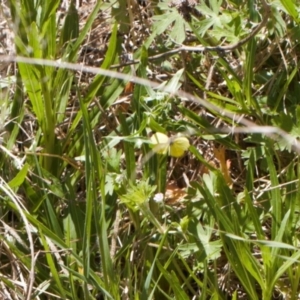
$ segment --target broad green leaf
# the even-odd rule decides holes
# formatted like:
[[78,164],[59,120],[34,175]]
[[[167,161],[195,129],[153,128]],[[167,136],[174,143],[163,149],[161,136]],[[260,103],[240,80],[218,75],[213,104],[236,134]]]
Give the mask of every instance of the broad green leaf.
[[24,181],[28,173],[29,168],[30,168],[29,164],[24,164],[24,165],[20,171],[18,173],[8,184],[12,189],[20,187],[20,186]]
[[291,0],[280,0],[281,3],[287,11],[293,18],[295,21],[299,23],[299,12],[297,11],[297,7],[295,1]]

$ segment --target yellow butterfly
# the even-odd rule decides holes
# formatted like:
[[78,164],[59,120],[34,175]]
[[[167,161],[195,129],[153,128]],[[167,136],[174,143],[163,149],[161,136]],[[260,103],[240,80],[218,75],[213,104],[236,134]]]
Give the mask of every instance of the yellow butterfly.
[[153,149],[154,152],[160,154],[168,154],[173,157],[180,157],[184,155],[185,151],[187,151],[190,146],[189,140],[186,137],[182,136],[177,136],[169,138],[168,136],[162,133],[158,132],[151,136],[151,141],[154,146]]

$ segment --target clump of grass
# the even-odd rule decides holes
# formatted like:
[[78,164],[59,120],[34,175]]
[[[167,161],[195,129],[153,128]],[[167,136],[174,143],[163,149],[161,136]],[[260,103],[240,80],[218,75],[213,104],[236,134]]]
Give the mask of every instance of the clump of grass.
[[[1,180],[1,296],[15,299],[49,299],[204,299],[218,298],[247,299],[295,299],[299,293],[298,251],[298,157],[299,147],[298,66],[295,60],[298,43],[298,9],[293,2],[278,4],[209,1],[198,3],[189,0],[183,3],[160,1],[146,7],[118,1],[114,3],[90,2],[88,15],[83,17],[81,8],[72,1],[65,7],[58,0],[42,2],[6,0],[10,12],[6,20],[13,32],[16,56],[0,58],[7,62],[15,62],[15,70],[8,63],[0,80]],[[184,137],[187,152],[168,157],[168,150],[160,153],[151,147],[150,135],[157,132]],[[92,49],[94,38],[100,38],[106,46],[100,49]],[[78,64],[79,61],[100,62],[96,67]],[[170,148],[175,139],[170,139],[165,147]],[[104,22],[98,26],[97,18]]]

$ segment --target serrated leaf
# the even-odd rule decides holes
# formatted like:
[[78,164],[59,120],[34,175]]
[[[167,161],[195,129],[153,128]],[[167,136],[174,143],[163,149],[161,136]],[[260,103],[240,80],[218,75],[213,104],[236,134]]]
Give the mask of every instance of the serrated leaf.
[[170,36],[176,43],[181,44],[182,44],[186,37],[185,30],[185,24],[183,19],[182,18],[178,18],[175,23],[173,28],[172,29]]

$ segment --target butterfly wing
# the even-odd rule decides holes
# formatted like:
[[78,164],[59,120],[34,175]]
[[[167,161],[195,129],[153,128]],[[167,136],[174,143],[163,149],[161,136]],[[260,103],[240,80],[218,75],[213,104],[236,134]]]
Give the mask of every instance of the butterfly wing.
[[180,157],[184,155],[185,151],[187,151],[190,146],[189,140],[185,137],[176,137],[171,141],[170,146],[170,148],[169,155],[175,157]]
[[151,136],[151,141],[154,146],[153,149],[154,152],[160,154],[166,154],[168,151],[170,140],[168,136],[162,133],[158,132]]

